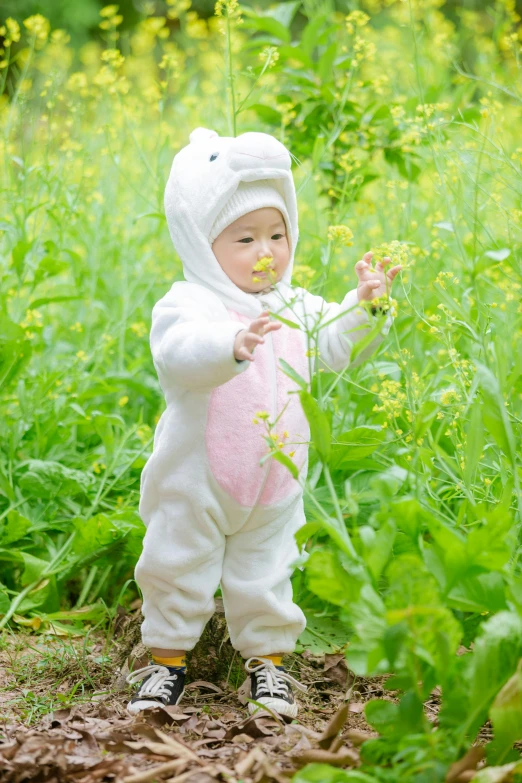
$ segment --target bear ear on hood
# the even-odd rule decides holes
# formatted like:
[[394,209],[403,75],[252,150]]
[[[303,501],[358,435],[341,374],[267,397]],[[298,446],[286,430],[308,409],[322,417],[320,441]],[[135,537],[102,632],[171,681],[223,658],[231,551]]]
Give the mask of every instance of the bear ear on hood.
[[190,143],[194,143],[203,142],[214,137],[218,137],[218,133],[216,131],[207,129],[202,127],[198,127],[190,133],[189,137]]

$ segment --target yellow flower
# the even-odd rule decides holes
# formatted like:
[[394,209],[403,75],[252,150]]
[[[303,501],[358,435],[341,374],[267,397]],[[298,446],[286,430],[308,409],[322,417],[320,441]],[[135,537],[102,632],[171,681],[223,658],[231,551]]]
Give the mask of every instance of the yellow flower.
[[462,398],[455,389],[449,389],[441,394],[441,404],[446,406],[458,401]]
[[257,411],[255,415],[257,419],[265,420],[269,419],[270,414],[266,411]]
[[131,324],[130,328],[138,338],[142,338],[147,334],[148,330],[146,324],[142,321]]
[[338,241],[345,246],[352,246],[353,233],[350,228],[344,225],[332,225],[328,227],[328,231],[327,236],[329,241],[334,242]]
[[87,361],[88,357],[85,351],[81,350],[77,352],[76,355],[81,361]]
[[119,6],[112,4],[114,5],[110,5],[103,7],[100,11],[100,16],[107,18],[113,17],[117,12],[119,10]]
[[137,436],[143,445],[144,445],[150,440],[152,433],[150,426],[146,424],[142,424],[144,425],[140,425],[136,431]]
[[170,19],[177,19],[182,13],[190,8],[191,4],[191,0],[167,0],[167,5],[170,6],[167,12],[167,17]]
[[35,44],[38,44],[39,49],[47,40],[50,29],[50,21],[40,14],[35,14],[24,20],[23,23],[26,28],[35,38]]
[[350,13],[345,17],[346,29],[349,34],[353,34],[356,27],[361,27],[365,26],[368,22],[370,18],[367,14],[359,10],[355,10]]
[[291,451],[288,454],[289,457],[293,457],[295,454],[295,450]]
[[268,68],[272,68],[275,64],[279,58],[279,53],[276,47],[272,46],[267,46],[258,54],[260,61],[268,63]]
[[119,406],[121,407],[125,406],[128,402],[129,401],[129,397],[128,396],[124,396],[120,398],[118,402]]
[[17,21],[9,16],[6,20],[4,25],[0,26],[0,36],[4,36],[3,46],[8,47],[14,42],[18,42],[20,39],[20,27]]
[[124,64],[125,58],[118,49],[106,49],[101,55],[101,60],[106,63],[111,67],[115,69],[119,68]]
[[[265,256],[258,261],[252,268],[253,272],[266,272],[269,278],[272,283],[277,279],[277,274],[275,270],[271,265],[273,262],[273,257]],[[262,282],[262,278],[255,276],[253,278],[253,282]]]

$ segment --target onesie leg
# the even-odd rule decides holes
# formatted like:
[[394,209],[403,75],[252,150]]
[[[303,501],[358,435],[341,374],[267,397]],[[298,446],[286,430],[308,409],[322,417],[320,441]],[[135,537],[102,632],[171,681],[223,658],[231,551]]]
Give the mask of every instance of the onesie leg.
[[142,625],[142,638],[145,645],[159,648],[189,650],[195,646],[215,608],[214,595],[221,577],[225,538],[211,516],[203,510],[194,508],[189,499],[180,496],[163,503],[151,517],[143,543],[143,550],[135,569],[135,577],[143,595],[143,614],[145,619]]
[[289,514],[255,530],[241,531],[227,537],[221,582],[226,616],[232,644],[245,658],[273,653],[293,652],[296,640],[303,630],[306,623],[303,612],[292,600],[291,570],[290,565],[299,554],[294,535],[305,521],[302,496]]

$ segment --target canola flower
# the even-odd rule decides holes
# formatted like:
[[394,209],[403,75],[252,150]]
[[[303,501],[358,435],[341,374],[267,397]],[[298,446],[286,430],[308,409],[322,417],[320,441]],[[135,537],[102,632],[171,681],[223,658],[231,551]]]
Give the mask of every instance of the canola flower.
[[[273,261],[273,257],[265,256],[258,261],[253,267],[253,272],[266,272],[269,278],[272,283],[277,279],[277,274],[275,270],[271,265]],[[262,278],[255,276],[253,278],[253,282],[262,282]]]
[[371,249],[372,254],[372,262],[382,262],[385,257],[390,257],[393,266],[401,263],[403,270],[407,268],[411,265],[411,259],[409,254],[409,250],[407,245],[397,240],[394,240],[388,243],[383,243]]
[[350,228],[344,225],[329,225],[327,235],[329,241],[334,242],[338,242],[345,246],[352,246],[353,244],[352,240],[354,235]]

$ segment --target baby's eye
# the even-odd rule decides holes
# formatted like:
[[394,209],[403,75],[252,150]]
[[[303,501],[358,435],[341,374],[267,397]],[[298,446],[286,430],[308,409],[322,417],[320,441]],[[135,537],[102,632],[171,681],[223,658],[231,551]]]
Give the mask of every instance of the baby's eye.
[[[254,240],[251,238],[244,238],[240,240],[238,241],[246,244]],[[271,237],[273,239],[275,239],[286,236],[283,234],[276,234]]]

